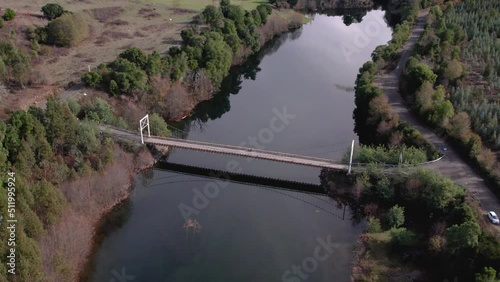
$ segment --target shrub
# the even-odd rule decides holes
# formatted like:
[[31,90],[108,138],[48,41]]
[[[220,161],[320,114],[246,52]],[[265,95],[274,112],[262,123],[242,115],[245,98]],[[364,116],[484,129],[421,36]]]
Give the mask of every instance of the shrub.
[[92,72],[88,72],[83,75],[82,78],[82,82],[83,82],[88,86],[93,88],[97,88],[101,83],[102,81],[102,77],[100,73],[93,71]]
[[4,11],[3,19],[7,21],[13,20],[15,18],[16,14],[17,13],[13,10],[9,8],[6,8],[5,13]]
[[367,224],[366,232],[369,233],[378,233],[382,231],[380,221],[378,218],[372,217],[368,217]]
[[101,122],[106,123],[110,123],[113,119],[113,111],[110,105],[104,100],[100,98],[97,98],[94,103],[85,105],[83,108],[84,116],[89,119],[93,120],[99,123]]
[[114,96],[118,94],[119,92],[119,88],[117,82],[115,80],[111,80],[109,84],[109,90],[110,94],[112,94]]
[[31,65],[29,56],[22,50],[18,49],[8,41],[0,41],[0,79],[7,80],[22,85],[28,82],[30,77],[31,69]]
[[82,15],[74,14],[67,13],[54,20],[50,22],[47,26],[47,43],[62,46],[71,46],[76,44],[87,38],[89,35],[89,27],[87,21]]
[[394,248],[398,248],[408,246],[412,244],[416,237],[414,233],[412,231],[408,230],[405,228],[394,228],[390,230],[391,238],[391,244],[392,244]]
[[155,113],[154,113],[149,116],[149,118],[151,134],[157,136],[163,136],[167,137],[170,136],[170,131],[167,124],[163,118],[159,115]]
[[41,10],[43,14],[46,19],[51,20],[55,19],[61,16],[64,12],[64,11],[63,7],[58,4],[54,3],[49,3],[42,7]]
[[475,276],[475,282],[491,282],[498,281],[497,279],[496,281],[497,274],[494,268],[490,267],[484,267],[482,272],[480,273],[476,273]]
[[391,228],[397,228],[403,225],[405,220],[404,209],[404,208],[397,205],[391,207],[388,212],[387,217],[388,222]]
[[0,28],[4,27],[3,26],[3,20],[4,19],[0,18]]

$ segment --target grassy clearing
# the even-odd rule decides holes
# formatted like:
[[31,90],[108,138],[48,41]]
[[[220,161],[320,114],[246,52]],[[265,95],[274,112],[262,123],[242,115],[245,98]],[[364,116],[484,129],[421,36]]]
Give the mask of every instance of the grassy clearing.
[[[151,3],[165,5],[176,8],[181,9],[187,9],[199,11],[203,10],[207,5],[218,5],[218,0],[215,1],[209,0],[153,0],[137,0],[145,3]],[[257,0],[232,0],[231,3],[233,4],[242,6],[244,9],[249,10],[254,9],[258,4],[263,3],[268,3],[268,1],[262,0],[261,1]]]
[[356,267],[358,271],[355,271],[354,276],[354,281],[412,281],[410,280],[406,280],[412,271],[410,267],[404,265],[397,259],[391,258],[390,247],[390,242],[391,238],[390,231],[386,231],[378,233],[366,233],[361,236],[360,241],[365,247],[364,253],[362,253]]

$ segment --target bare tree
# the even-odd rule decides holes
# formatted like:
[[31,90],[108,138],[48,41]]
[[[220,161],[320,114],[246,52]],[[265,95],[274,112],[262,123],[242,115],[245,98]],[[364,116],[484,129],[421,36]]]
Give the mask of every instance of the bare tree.
[[172,85],[168,94],[164,99],[165,106],[165,115],[170,119],[178,119],[182,117],[191,106],[191,101],[190,103],[189,95],[187,89],[179,82],[177,82]]

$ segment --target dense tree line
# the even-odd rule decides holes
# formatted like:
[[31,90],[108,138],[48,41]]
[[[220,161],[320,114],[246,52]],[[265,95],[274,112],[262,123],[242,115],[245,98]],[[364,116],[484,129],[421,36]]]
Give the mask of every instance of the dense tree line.
[[[43,281],[40,252],[36,243],[59,218],[63,209],[66,204],[66,200],[62,192],[57,186],[62,182],[79,177],[90,171],[98,171],[103,169],[104,165],[112,161],[112,139],[100,137],[95,123],[89,120],[79,122],[68,106],[53,99],[48,99],[46,110],[31,108],[27,111],[16,111],[7,122],[0,122],[0,166],[2,171],[12,171],[16,173],[16,210],[16,216],[19,222],[16,229],[17,239],[17,255],[22,258],[18,260],[15,278],[8,281]],[[7,206],[7,192],[3,191],[0,195],[0,206]],[[7,282],[5,265],[3,261],[0,273],[0,280]],[[1,260],[5,260],[7,253],[7,245],[3,244],[0,248]],[[8,237],[7,231],[4,227],[0,232],[0,236],[4,238]],[[3,217],[7,219],[6,208],[0,212]],[[0,176],[2,184],[6,179],[6,173]],[[5,190],[7,186],[3,185],[1,189]]]
[[366,63],[360,68],[360,72],[356,80],[355,93],[355,103],[356,107],[353,113],[355,121],[355,130],[358,134],[360,138],[360,142],[366,145],[379,145],[391,147],[403,146],[424,149],[427,153],[427,160],[436,159],[439,155],[437,149],[430,145],[419,132],[412,128],[405,122],[400,122],[397,114],[391,108],[387,98],[379,87],[373,84],[378,67],[375,63],[370,61]]
[[[349,199],[350,205],[356,214],[368,217],[367,232],[374,233],[389,231],[391,239],[390,246],[392,253],[402,257],[406,253],[418,254],[409,258],[414,262],[424,266],[431,271],[433,281],[458,278],[458,281],[495,281],[496,272],[500,271],[500,246],[497,242],[495,237],[480,228],[478,221],[479,216],[468,204],[465,199],[465,190],[455,184],[449,179],[429,170],[419,170],[406,174],[387,176],[377,169],[373,169],[356,176],[351,191],[347,191],[345,195],[339,194],[338,190],[331,190],[337,197]],[[322,171],[322,183],[326,186],[329,178],[337,179],[338,175],[329,175],[327,171]],[[490,280],[480,280],[492,273],[494,278]],[[385,281],[382,276],[380,281]]]
[[[219,87],[223,78],[227,76],[230,68],[234,61],[259,50],[261,46],[260,34],[258,28],[267,22],[269,16],[272,12],[272,7],[266,4],[261,4],[251,11],[246,11],[239,6],[233,5],[228,0],[221,0],[219,7],[209,5],[202,12],[200,18],[206,26],[193,26],[181,32],[182,46],[174,46],[169,49],[168,55],[162,56],[155,52],[147,54],[136,48],[129,49],[121,53],[116,60],[108,64],[101,64],[96,71],[90,72],[83,75],[82,80],[87,86],[105,90],[112,95],[126,94],[131,95],[138,93],[149,93],[154,95],[145,98],[146,103],[158,110],[159,105],[185,108],[187,104],[193,103],[193,98],[188,96],[188,93],[202,100],[209,98],[213,90]],[[178,110],[174,109],[159,111],[166,117],[175,118]]]
[[500,3],[493,1],[469,0],[464,2],[431,7],[427,24],[422,37],[417,44],[417,54],[408,61],[403,74],[402,91],[414,109],[430,124],[441,129],[448,134],[468,157],[480,166],[485,173],[498,184],[500,183],[500,166],[494,152],[483,145],[483,141],[495,150],[500,149],[500,131],[499,122],[500,106],[495,100],[499,87],[496,82],[500,76],[498,56],[500,49],[494,27],[499,25]]
[[[104,171],[105,166],[113,162],[114,143],[106,133],[101,133],[97,125],[102,122],[127,127],[122,119],[115,116],[111,107],[106,101],[100,99],[80,105],[76,102],[62,103],[50,97],[45,110],[33,106],[27,111],[15,111],[9,120],[0,123],[0,169],[5,172],[10,171],[15,172],[16,182],[16,218],[19,222],[16,230],[17,238],[16,255],[19,257],[15,276],[6,277],[5,261],[8,250],[6,243],[0,246],[1,261],[0,272],[0,281],[44,281],[40,251],[37,243],[47,235],[50,227],[57,223],[68,204],[69,199],[60,186],[64,183]],[[170,134],[164,119],[154,113],[150,118],[152,134],[167,136]],[[7,207],[7,184],[0,187],[0,206]],[[0,236],[8,237],[7,229],[1,228]],[[3,218],[7,218],[7,209],[2,209],[0,213]],[[0,177],[2,184],[6,181],[7,174],[3,173]]]
[[356,107],[353,113],[355,124],[355,130],[360,137],[360,142],[366,145],[383,145],[398,146],[402,144],[419,148],[426,146],[429,148],[428,152],[429,158],[434,157],[436,153],[428,144],[418,132],[412,129],[405,123],[400,123],[397,113],[393,112],[386,97],[381,89],[374,84],[375,76],[378,71],[386,66],[389,61],[393,61],[397,59],[397,51],[409,36],[410,32],[409,30],[414,21],[417,10],[412,8],[405,18],[401,18],[402,22],[394,29],[393,38],[387,45],[377,47],[372,54],[373,61],[366,62],[360,69],[355,84],[355,103]]
[[[422,171],[390,178],[375,170],[356,177],[353,191],[349,192],[353,202],[368,219],[368,232],[380,232],[390,230],[391,243],[394,252],[400,255],[404,252],[419,249],[431,255],[416,260],[431,270],[438,280],[458,278],[465,281],[496,281],[500,265],[500,247],[495,238],[487,232],[480,229],[477,221],[479,217],[464,199],[464,190],[438,175],[427,171]],[[458,87],[466,69],[461,61],[463,54],[470,51],[461,51],[470,40],[466,31],[470,29],[455,22],[444,20],[449,9],[468,10],[461,6],[484,1],[464,1],[459,4],[444,4],[449,8],[443,13],[439,6],[433,7],[430,12],[426,29],[417,47],[420,54],[410,58],[403,72],[402,91],[407,94],[407,99],[413,106],[429,123],[444,128],[449,135],[462,141],[462,147],[484,167],[495,168],[494,159],[481,144],[480,136],[471,131],[473,121],[487,134],[493,134],[497,121],[488,121],[497,118],[496,107],[473,95],[470,89],[465,91]],[[397,119],[391,113],[390,105],[385,104],[382,91],[372,83],[379,69],[388,65],[385,58],[394,60],[397,56],[396,49],[378,47],[371,58],[378,63],[368,62],[361,69],[356,81],[355,98],[356,108],[354,114],[360,141],[369,144],[391,145],[395,143],[393,135],[398,131],[387,131],[387,124],[393,124],[392,128],[397,128]],[[380,147],[368,147],[366,156],[383,158]],[[491,1],[484,5],[484,10],[494,9],[488,13],[494,16],[499,10]],[[482,112],[472,118],[468,115],[474,110]],[[492,32],[491,25],[484,23],[485,31]],[[400,29],[396,36],[407,34],[405,29]],[[401,225],[402,218],[411,219]]]
[[[374,146],[360,145],[360,147],[355,149],[353,155],[353,163],[369,164],[387,164],[396,165],[400,164],[405,165],[420,164],[428,161],[427,155],[426,151],[422,149],[403,145],[397,148],[389,148],[382,146]],[[350,152],[346,152],[343,158],[343,161],[348,162],[350,157]]]

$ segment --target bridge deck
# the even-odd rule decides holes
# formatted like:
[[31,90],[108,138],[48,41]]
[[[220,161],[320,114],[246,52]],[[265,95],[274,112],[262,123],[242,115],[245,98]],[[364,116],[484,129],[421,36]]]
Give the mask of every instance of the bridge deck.
[[[348,165],[326,159],[299,155],[251,148],[238,146],[217,144],[205,142],[174,138],[169,138],[152,136],[150,137],[144,137],[144,142],[150,144],[174,147],[213,153],[226,154],[261,159],[283,162],[308,166],[341,170],[348,170]],[[109,127],[101,127],[101,129],[109,130],[111,134],[124,138],[137,140],[140,141],[140,137],[138,134]]]

